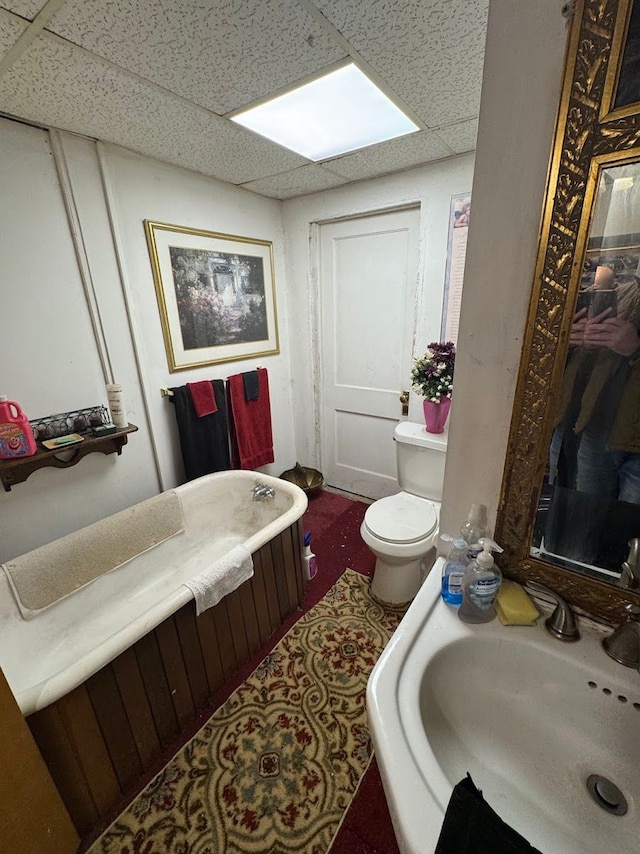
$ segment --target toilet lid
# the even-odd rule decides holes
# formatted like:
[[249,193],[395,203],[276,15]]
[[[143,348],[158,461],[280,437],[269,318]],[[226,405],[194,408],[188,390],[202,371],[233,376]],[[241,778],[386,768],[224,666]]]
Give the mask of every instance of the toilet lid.
[[438,515],[434,504],[426,499],[417,497],[407,493],[398,494],[378,500],[367,509],[364,519],[365,523],[372,534],[382,540],[393,543],[412,543],[429,536],[436,530],[438,523]]

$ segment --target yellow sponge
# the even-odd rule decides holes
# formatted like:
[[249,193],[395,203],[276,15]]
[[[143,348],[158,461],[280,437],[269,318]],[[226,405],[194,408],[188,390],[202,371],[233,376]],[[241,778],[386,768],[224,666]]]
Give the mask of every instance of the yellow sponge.
[[503,625],[525,625],[530,626],[535,625],[536,621],[541,614],[522,586],[512,581],[504,579],[495,602],[495,608],[499,618]]

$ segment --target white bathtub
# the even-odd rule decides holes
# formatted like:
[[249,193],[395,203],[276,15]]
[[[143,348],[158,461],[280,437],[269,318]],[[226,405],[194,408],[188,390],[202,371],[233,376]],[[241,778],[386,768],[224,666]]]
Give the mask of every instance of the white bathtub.
[[[252,554],[300,518],[307,507],[307,497],[300,488],[288,482],[252,471],[230,471],[205,476],[175,489],[184,515],[184,531],[100,577],[28,620],[22,618],[6,575],[0,571],[0,665],[23,713],[27,715],[45,707],[71,691],[189,601],[193,594],[184,584],[242,542]],[[252,490],[259,482],[275,488],[275,498],[258,501],[252,501]]]

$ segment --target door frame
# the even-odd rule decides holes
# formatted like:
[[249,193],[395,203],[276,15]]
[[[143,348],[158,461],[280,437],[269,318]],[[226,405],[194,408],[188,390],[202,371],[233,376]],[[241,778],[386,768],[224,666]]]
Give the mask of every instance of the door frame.
[[[344,222],[409,210],[419,210],[418,261],[416,275],[416,290],[414,304],[412,346],[414,353],[418,334],[418,321],[420,309],[423,302],[426,234],[425,230],[423,197],[418,196],[405,200],[401,203],[355,211],[348,213],[311,221],[309,225],[309,268],[311,329],[317,332],[312,338],[311,377],[313,392],[314,440],[316,457],[321,471],[325,470],[326,452],[323,441],[323,425],[321,420],[324,410],[323,387],[324,389],[322,318],[320,284],[321,254],[320,236],[321,226]],[[410,377],[407,377],[407,385],[410,392],[409,414],[406,420],[412,420],[412,409],[415,409],[414,419],[418,417],[417,398],[411,390]]]

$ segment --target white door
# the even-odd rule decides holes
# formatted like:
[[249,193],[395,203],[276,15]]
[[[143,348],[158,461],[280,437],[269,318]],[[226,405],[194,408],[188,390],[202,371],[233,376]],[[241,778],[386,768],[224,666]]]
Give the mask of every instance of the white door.
[[371,498],[380,498],[397,491],[393,430],[402,416],[401,392],[410,388],[410,379],[418,268],[420,208],[412,208],[320,225],[320,293],[322,362],[321,423],[323,472],[328,485]]

